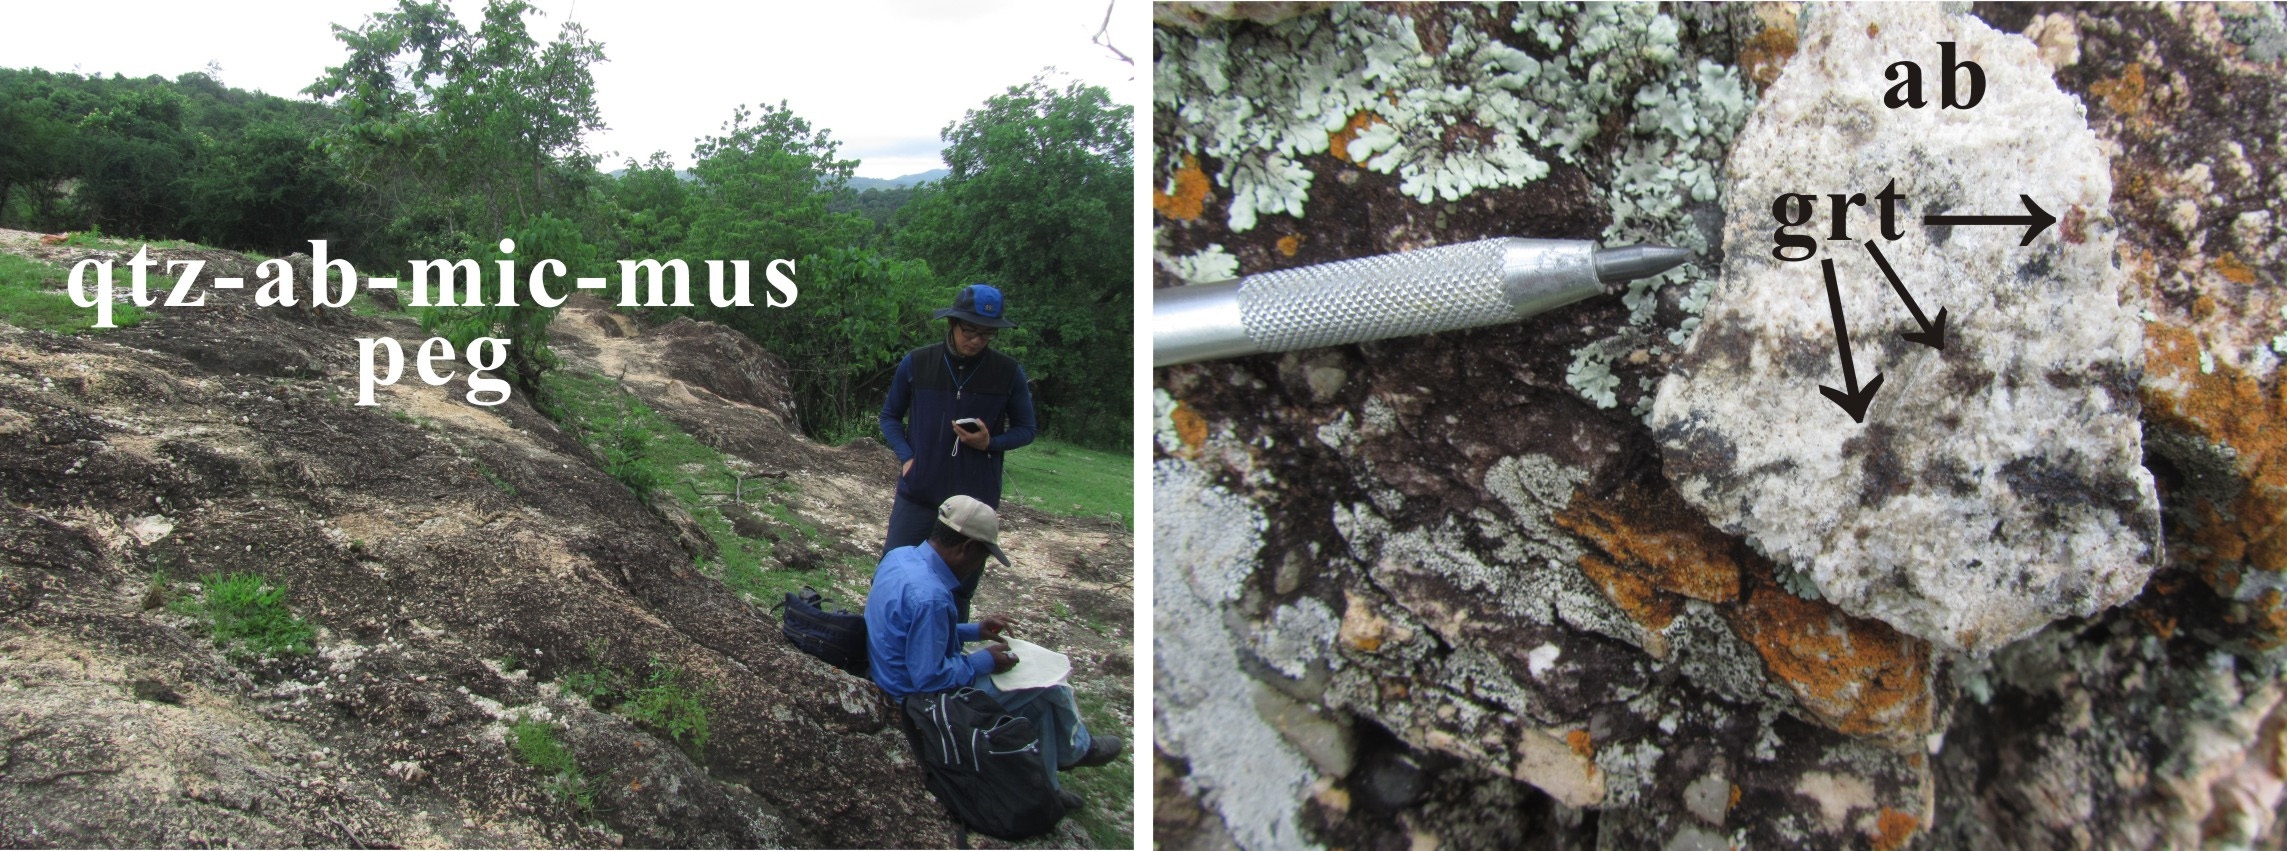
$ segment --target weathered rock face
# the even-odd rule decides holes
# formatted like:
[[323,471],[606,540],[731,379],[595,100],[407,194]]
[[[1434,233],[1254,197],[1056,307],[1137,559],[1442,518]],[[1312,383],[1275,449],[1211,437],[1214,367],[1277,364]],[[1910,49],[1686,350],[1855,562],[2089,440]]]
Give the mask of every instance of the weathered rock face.
[[[1867,4],[1814,8],[1794,60],[1770,89],[1732,149],[1724,276],[1681,360],[1663,381],[1650,419],[1675,488],[1714,522],[1814,580],[1819,593],[1845,608],[1954,649],[1990,650],[2059,618],[2092,613],[2131,597],[2161,558],[2158,506],[2137,426],[2143,333],[2126,277],[2115,264],[2109,164],[2075,101],[2058,90],[2032,42],[1930,4]],[[2023,226],[1924,226],[1925,214],[2023,214],[2022,194],[2062,220],[2022,247]],[[1817,240],[1798,250],[1773,245],[1774,204],[1790,193],[1864,193],[1865,208],[1836,211],[1825,197],[1801,199],[1799,226],[1781,230]],[[1946,83],[1939,41],[1982,69],[1982,98],[1972,109],[1940,109],[1941,91],[1969,88],[1966,69]],[[1923,67],[1926,108],[1888,108],[1882,99],[1899,84],[1884,74],[1902,59]],[[1846,390],[1845,369],[1878,386],[1861,424],[1816,388]],[[1943,319],[1941,349],[1900,336],[1924,331],[1886,276],[1883,261],[1927,318]],[[1834,311],[1824,277],[1833,273],[1855,366],[1838,364]],[[1887,187],[1902,197],[1893,208],[1879,197]]]
[[[603,471],[575,436],[517,399],[487,410],[460,402],[461,384],[430,388],[413,379],[377,391],[378,407],[354,406],[355,336],[422,337],[406,319],[259,309],[248,292],[220,292],[204,308],[154,309],[140,326],[69,338],[0,326],[0,846],[657,847],[946,847],[957,827],[925,790],[904,738],[871,682],[839,672],[785,643],[766,607],[697,568],[672,524]],[[777,359],[709,324],[680,323],[672,334],[604,337],[588,302],[569,305],[553,332],[569,370],[626,377],[618,386],[735,456],[730,464],[795,483],[762,491],[751,479],[737,524],[773,541],[763,570],[803,564],[837,601],[862,601],[865,562],[878,543],[896,463],[878,443],[821,448],[757,407],[785,398],[762,381]],[[1125,528],[1011,508],[1002,529],[1019,567],[988,574],[978,604],[1008,610],[1043,642],[1072,651],[1077,688],[1124,721],[1128,680]],[[313,655],[249,660],[218,652],[197,620],[163,605],[203,575],[258,572],[315,628]],[[608,669],[700,687],[711,737],[702,750],[567,686]],[[517,718],[548,721],[577,760],[591,799],[585,809],[511,749],[507,730]],[[1089,834],[1070,821],[1034,846],[1087,845]],[[669,367],[709,355],[712,369],[677,379]]]

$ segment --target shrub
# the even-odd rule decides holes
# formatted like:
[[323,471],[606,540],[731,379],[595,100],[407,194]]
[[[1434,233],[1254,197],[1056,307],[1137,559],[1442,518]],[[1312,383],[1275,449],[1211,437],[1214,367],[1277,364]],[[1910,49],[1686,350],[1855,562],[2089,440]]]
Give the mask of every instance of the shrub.
[[584,812],[591,812],[594,807],[594,790],[582,773],[571,750],[558,739],[554,726],[546,722],[520,716],[509,728],[509,740],[512,750],[520,760],[541,770],[551,776],[547,787],[552,794]]
[[258,657],[309,654],[314,631],[304,620],[288,611],[283,602],[284,589],[267,583],[261,576],[245,572],[228,575],[209,574],[202,578],[203,593],[200,598],[183,597],[175,602],[175,610],[205,619],[216,643],[234,654]]
[[[686,672],[675,666],[661,664],[655,656],[647,666],[648,673],[642,675],[600,662],[593,668],[566,675],[561,682],[566,689],[590,700],[596,707],[622,715],[645,727],[664,734],[697,758],[711,737],[704,697],[713,690],[713,684],[705,681],[686,686]],[[608,648],[599,642],[590,646],[589,657],[600,660]]]

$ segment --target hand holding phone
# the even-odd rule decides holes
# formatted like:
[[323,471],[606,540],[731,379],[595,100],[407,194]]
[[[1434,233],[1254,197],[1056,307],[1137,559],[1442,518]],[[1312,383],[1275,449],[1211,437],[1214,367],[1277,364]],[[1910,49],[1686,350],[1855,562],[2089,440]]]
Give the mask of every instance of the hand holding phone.
[[986,451],[989,446],[990,432],[982,421],[976,418],[964,418],[953,422],[952,425],[958,437],[952,454],[957,455],[960,447],[966,445],[974,451]]

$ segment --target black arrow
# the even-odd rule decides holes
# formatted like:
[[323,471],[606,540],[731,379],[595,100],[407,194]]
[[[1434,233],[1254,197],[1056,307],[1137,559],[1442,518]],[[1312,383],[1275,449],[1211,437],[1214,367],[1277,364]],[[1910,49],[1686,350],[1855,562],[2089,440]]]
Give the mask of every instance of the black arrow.
[[1869,240],[1864,245],[1922,329],[1920,333],[1905,333],[1901,335],[1907,341],[1924,345],[1940,351],[1944,350],[1944,341],[1947,312],[1943,307],[1934,322],[1927,319],[1873,240]]
[[1882,382],[1882,377],[1879,373],[1862,389],[1858,386],[1853,363],[1832,259],[1821,259],[1823,268],[1843,374],[1848,392],[1839,391],[1823,385],[1819,387],[1822,393],[1852,416],[1855,422],[1863,423],[1866,409]]
[[2057,220],[2043,210],[2027,195],[2020,194],[2020,199],[2031,214],[2026,216],[1970,215],[1955,216],[1951,215],[1925,214],[1924,225],[2024,225],[2028,228],[2021,242],[2021,247],[2027,245],[2040,233]]

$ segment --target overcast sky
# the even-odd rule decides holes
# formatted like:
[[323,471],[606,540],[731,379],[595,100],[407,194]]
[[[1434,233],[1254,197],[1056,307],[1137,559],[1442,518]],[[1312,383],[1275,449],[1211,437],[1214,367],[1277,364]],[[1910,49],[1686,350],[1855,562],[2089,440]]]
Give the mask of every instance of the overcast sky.
[[[796,115],[831,132],[844,158],[860,159],[860,176],[889,178],[942,167],[940,130],[989,98],[1051,66],[1082,81],[1105,86],[1121,104],[1140,105],[1149,79],[1148,5],[1142,0],[1116,0],[1109,39],[1137,64],[1125,64],[1091,40],[1105,20],[1102,0],[945,2],[915,0],[703,4],[657,0],[534,0],[544,16],[527,20],[535,39],[546,43],[566,19],[577,21],[603,46],[607,61],[594,68],[599,105],[608,128],[587,140],[607,170],[662,149],[687,167],[696,137],[717,132],[738,104],[788,103]],[[228,4],[81,1],[12,4],[0,33],[0,66],[171,78],[218,62],[225,84],[292,97],[347,56],[328,25],[358,26],[372,13],[395,7],[392,0],[316,0]],[[449,4],[466,27],[481,19],[482,0],[454,0]]]

